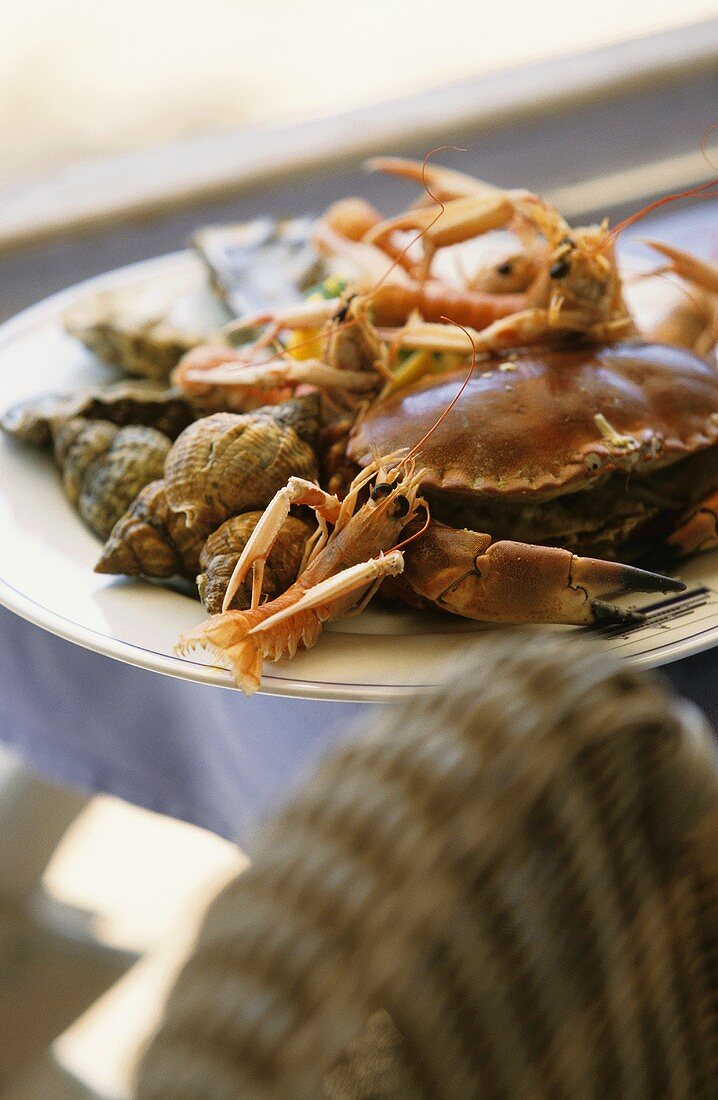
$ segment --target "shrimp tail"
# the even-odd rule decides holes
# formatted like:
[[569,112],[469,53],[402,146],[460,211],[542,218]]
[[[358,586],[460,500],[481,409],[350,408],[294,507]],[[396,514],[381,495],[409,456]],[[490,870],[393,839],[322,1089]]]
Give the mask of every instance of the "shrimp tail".
[[208,651],[225,667],[229,668],[238,687],[247,695],[254,694],[260,687],[263,657],[261,639],[247,634],[257,620],[244,612],[231,610],[210,617],[197,627],[184,633],[180,638],[175,648],[178,655],[184,655],[198,648]]

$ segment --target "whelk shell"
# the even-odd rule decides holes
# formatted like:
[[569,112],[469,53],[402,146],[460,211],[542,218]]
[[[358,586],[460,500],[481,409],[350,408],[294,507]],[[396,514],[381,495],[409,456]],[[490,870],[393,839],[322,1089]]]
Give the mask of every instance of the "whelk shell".
[[194,579],[200,568],[200,552],[206,539],[232,516],[265,507],[292,474],[315,480],[319,471],[312,441],[316,440],[319,424],[319,401],[315,394],[246,414],[218,413],[189,425],[172,446],[164,464],[164,479],[146,488],[115,524],[96,568],[97,572],[164,577],[179,573]]
[[63,484],[68,497],[90,528],[103,539],[107,538],[116,522],[144,486],[162,474],[165,459],[170,449],[170,440],[158,430],[141,426],[118,426],[106,421],[92,421],[77,416],[58,425],[54,438],[55,457],[62,472]]
[[126,511],[115,523],[94,571],[107,574],[169,578],[178,574],[194,580],[199,566],[199,556],[204,540],[202,534],[189,530],[183,515],[172,512],[167,503],[164,480],[155,480],[143,488]]
[[168,503],[172,509],[185,515],[188,526],[203,530],[206,537],[226,519],[250,510],[264,507],[293,474],[315,481],[318,476],[317,460],[312,442],[318,429],[318,398],[313,395],[276,406],[268,406],[246,414],[217,413],[199,420],[187,428],[173,445],[165,466],[165,482]]
[[[262,511],[252,511],[226,520],[207,540],[201,552],[200,563],[203,572],[197,579],[199,595],[208,614],[220,613],[228,583],[241,552],[262,515]],[[266,564],[262,589],[263,597],[273,601],[296,580],[307,540],[313,529],[301,520],[289,515],[280,530]],[[230,605],[231,609],[244,609],[250,606],[252,583],[251,574],[240,587]]]

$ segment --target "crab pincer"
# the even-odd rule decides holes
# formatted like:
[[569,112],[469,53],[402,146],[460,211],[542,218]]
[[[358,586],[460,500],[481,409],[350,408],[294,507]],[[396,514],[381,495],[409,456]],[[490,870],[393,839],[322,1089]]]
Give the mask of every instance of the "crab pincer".
[[606,602],[602,597],[637,592],[675,592],[686,588],[682,581],[624,564],[577,556],[564,549],[505,540],[493,542],[489,535],[467,530],[457,530],[432,521],[422,538],[410,543],[405,552],[405,578],[417,594],[434,603],[437,608],[468,618],[484,621],[580,624],[630,623],[640,621],[642,614]]

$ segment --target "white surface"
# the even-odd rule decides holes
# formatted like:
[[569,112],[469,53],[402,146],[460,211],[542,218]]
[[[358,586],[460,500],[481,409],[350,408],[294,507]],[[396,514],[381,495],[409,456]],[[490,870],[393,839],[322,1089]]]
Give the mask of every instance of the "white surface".
[[[91,570],[101,548],[64,497],[51,457],[3,437],[0,441],[0,531],[0,602],[31,622],[87,648],[142,668],[217,686],[231,687],[228,672],[197,659],[178,658],[172,648],[181,632],[199,623],[204,615],[198,601],[146,582],[97,575]],[[331,625],[313,651],[268,667],[262,690],[269,694],[354,701],[387,701],[436,683],[445,665],[468,648],[477,645],[487,627],[446,616],[405,615],[372,610],[355,619]],[[70,303],[99,288],[178,276],[184,270],[191,282],[197,263],[189,254],[180,253],[114,272],[67,291],[32,308],[0,328],[0,401],[3,405],[50,390],[72,389],[110,379],[112,373],[63,333],[58,317]],[[715,646],[718,636],[718,554],[706,555],[686,564],[683,576],[698,593],[679,604],[675,614],[675,600],[653,612],[647,625],[628,634],[611,635],[603,642],[632,663],[651,667]],[[661,603],[648,597],[644,604]]]

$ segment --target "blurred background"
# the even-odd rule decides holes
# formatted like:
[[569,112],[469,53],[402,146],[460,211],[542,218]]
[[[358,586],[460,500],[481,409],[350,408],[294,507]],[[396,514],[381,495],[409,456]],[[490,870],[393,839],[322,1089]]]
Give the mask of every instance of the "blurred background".
[[[542,4],[516,0],[490,5],[457,0],[362,0],[362,4],[333,6],[324,0],[125,0],[119,5],[86,0],[22,0],[4,20],[0,57],[0,319],[73,282],[120,264],[181,246],[191,228],[205,221],[314,209],[356,187],[378,199],[378,182],[358,183],[358,157],[339,171],[320,163],[298,188],[280,172],[295,131],[341,115],[337,131],[350,144],[371,147],[372,125],[398,118],[396,102],[406,100],[403,118],[412,118],[411,96],[434,94],[440,104],[451,86],[468,81],[464,111],[480,113],[483,102],[471,102],[472,81],[488,77],[510,91],[509,69],[572,56],[577,97],[564,116],[477,131],[469,157],[480,148],[492,180],[563,188],[566,212],[603,210],[608,187],[618,210],[652,189],[643,164],[654,159],[666,170],[653,188],[687,186],[684,157],[690,155],[691,172],[706,172],[698,151],[702,130],[718,118],[714,76],[701,70],[694,83],[674,92],[641,86],[631,107],[600,98],[582,103],[579,83],[592,75],[584,52],[621,46],[718,16],[717,0],[556,0]],[[64,794],[26,776],[21,758],[0,750],[0,824],[9,789],[29,791],[40,815],[60,797],[68,827],[49,864],[21,895],[7,899],[0,880],[0,1100],[62,1100],[90,1095],[126,1098],[134,1056],[159,1012],[162,996],[208,891],[247,861],[234,844],[202,830],[107,797]],[[119,179],[131,182],[117,206],[133,216],[132,194],[142,195],[157,171],[159,204],[152,218],[137,219],[109,221],[102,231],[76,230],[84,213],[112,193]],[[199,170],[210,139],[214,166],[202,184],[211,188],[213,170],[224,177],[223,199],[178,206],[170,191],[174,166]],[[232,189],[225,184],[257,138],[271,151],[277,174],[270,191]],[[631,49],[621,63],[623,79],[631,81]],[[597,164],[610,176],[591,192]],[[412,146],[407,127],[397,144],[396,152]],[[52,1006],[43,1004],[48,988],[55,994]],[[456,139],[451,131],[432,144]],[[27,687],[4,684],[5,692]]]
[[330,115],[528,62],[577,52],[686,24],[718,14],[716,0],[604,0],[599,4],[560,0],[544,5],[512,0],[490,6],[459,0],[364,0],[361,4],[337,7],[320,0],[204,0],[201,4],[167,0],[123,0],[123,4],[105,4],[90,0],[25,0],[6,18],[0,42],[0,183],[14,183],[83,161],[223,131]]

